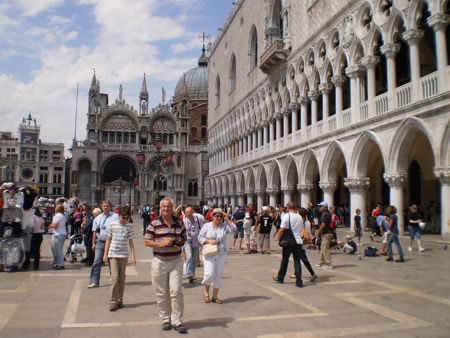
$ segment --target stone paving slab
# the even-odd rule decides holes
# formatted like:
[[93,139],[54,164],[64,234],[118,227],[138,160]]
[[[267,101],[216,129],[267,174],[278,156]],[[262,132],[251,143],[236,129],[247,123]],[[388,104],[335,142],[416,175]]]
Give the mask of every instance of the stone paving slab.
[[[189,335],[197,337],[252,337],[271,338],[294,337],[404,337],[448,337],[450,325],[450,275],[449,251],[443,249],[443,242],[437,237],[427,237],[425,253],[405,251],[406,260],[405,264],[385,262],[385,257],[370,258],[334,252],[332,256],[335,269],[331,271],[314,268],[319,276],[318,282],[309,283],[307,270],[303,268],[305,288],[295,288],[293,281],[286,279],[283,285],[273,283],[271,276],[277,273],[282,253],[274,241],[272,255],[244,255],[241,250],[230,251],[220,294],[225,304],[204,304],[202,299],[203,289],[199,280],[193,285],[184,280],[185,321],[189,329]],[[41,270],[10,273],[0,273],[0,337],[177,337],[179,333],[161,331],[153,289],[150,280],[151,249],[144,247],[139,224],[135,224],[138,263],[136,267],[128,266],[125,293],[125,308],[111,313],[108,302],[108,267],[102,268],[101,288],[87,289],[90,269],[79,263],[67,264],[65,270],[55,271],[49,268],[50,254],[50,236],[46,236],[42,246],[44,257]],[[308,256],[313,266],[318,260],[317,250],[308,250]],[[346,229],[339,229],[341,239]],[[197,275],[202,276],[202,268],[198,268]],[[403,249],[408,248],[403,237]],[[293,272],[292,261],[288,271]]]

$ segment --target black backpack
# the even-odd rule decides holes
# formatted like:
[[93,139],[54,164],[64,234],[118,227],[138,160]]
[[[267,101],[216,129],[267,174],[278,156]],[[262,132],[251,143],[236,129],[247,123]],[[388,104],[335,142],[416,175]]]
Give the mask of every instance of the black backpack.
[[372,246],[367,246],[369,247],[365,248],[364,255],[367,257],[375,257],[379,255],[377,253],[378,249]]

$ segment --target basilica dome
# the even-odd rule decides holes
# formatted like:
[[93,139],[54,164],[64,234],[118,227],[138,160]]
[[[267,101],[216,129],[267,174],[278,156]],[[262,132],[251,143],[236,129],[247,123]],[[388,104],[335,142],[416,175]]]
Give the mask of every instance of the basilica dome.
[[208,100],[208,58],[205,54],[205,50],[203,47],[202,54],[198,61],[198,67],[194,68],[183,74],[183,75],[179,80],[176,86],[173,101],[174,103],[179,102],[184,98],[191,100]]

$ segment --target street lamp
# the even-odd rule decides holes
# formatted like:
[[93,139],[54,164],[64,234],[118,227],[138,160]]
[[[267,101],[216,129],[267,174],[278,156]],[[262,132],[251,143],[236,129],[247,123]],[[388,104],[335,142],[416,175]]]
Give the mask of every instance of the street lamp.
[[118,181],[119,185],[119,186],[114,188],[114,192],[119,194],[119,207],[123,206],[122,205],[122,194],[124,193],[125,189],[125,184],[124,186],[125,181],[121,178],[123,177],[119,177]]
[[129,172],[129,202],[128,204],[130,208],[130,212],[131,211],[131,207],[132,195],[131,197],[132,191],[132,187],[135,174],[131,169]]
[[153,143],[157,151],[157,166],[156,187],[155,206],[159,207],[160,197],[160,178],[161,160],[160,153],[162,146],[163,142],[159,136],[158,134],[154,139]]

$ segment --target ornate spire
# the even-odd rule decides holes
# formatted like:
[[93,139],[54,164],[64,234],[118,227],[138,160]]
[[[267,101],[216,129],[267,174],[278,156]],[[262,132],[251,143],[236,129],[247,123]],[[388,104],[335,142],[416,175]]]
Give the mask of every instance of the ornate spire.
[[146,75],[144,72],[144,76],[141,88],[140,97],[141,100],[146,99],[148,99],[149,96],[148,93],[146,81]]
[[93,77],[91,82],[91,86],[89,91],[91,92],[99,90],[98,89],[98,82],[96,78],[95,69],[94,67],[93,72]]
[[207,67],[208,65],[208,58],[205,53],[206,49],[204,44],[202,50],[202,55],[200,57],[198,61],[198,66],[201,67]]
[[205,43],[206,40],[209,39],[209,35],[205,32],[201,32],[199,35],[200,39],[201,39],[203,44],[202,53],[198,61],[198,66],[201,67],[207,67],[208,65],[208,58],[205,53],[206,52]]
[[148,113],[148,101],[149,97],[147,88],[146,79],[146,75],[144,72],[144,76],[141,88],[140,97],[139,95],[140,103],[139,110],[140,114],[144,114],[144,115]]

